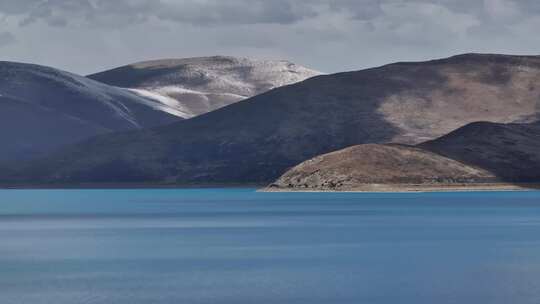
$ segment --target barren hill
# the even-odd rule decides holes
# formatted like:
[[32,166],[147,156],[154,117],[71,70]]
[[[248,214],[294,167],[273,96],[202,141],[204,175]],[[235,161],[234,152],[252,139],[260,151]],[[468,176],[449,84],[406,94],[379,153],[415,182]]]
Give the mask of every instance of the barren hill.
[[397,145],[359,145],[316,157],[298,165],[288,171],[272,184],[271,188],[297,190],[352,190],[373,189],[373,185],[437,185],[446,186],[460,184],[471,185],[486,183],[540,183],[540,124],[501,124],[480,122],[470,124],[438,139],[421,144],[416,147]]
[[440,60],[411,63],[398,63],[366,70],[314,77],[299,83],[279,88],[198,117],[149,130],[103,136],[63,150],[40,162],[34,163],[29,171],[21,173],[22,178],[46,182],[76,183],[83,182],[112,183],[122,182],[193,183],[237,183],[270,182],[282,174],[290,167],[315,156],[358,144],[391,142],[415,144],[436,138],[474,121],[511,122],[529,122],[538,118],[540,97],[540,57],[526,56],[467,54]]

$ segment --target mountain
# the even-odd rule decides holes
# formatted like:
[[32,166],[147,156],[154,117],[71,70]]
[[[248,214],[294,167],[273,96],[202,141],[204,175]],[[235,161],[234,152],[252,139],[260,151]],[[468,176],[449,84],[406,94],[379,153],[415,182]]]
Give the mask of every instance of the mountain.
[[513,122],[528,122],[536,119],[539,112],[540,94],[540,57],[469,54],[446,59],[413,63],[399,63],[361,71],[317,76],[296,84],[285,86],[206,114],[166,126],[147,130],[102,136],[65,149],[31,165],[19,173],[19,178],[5,177],[6,181],[23,180],[47,183],[80,183],[84,182],[107,183],[130,182],[183,183],[262,183],[271,182],[292,166],[318,155],[358,144],[395,142],[405,144],[414,144],[433,139],[474,121]]
[[[94,80],[44,66],[0,61],[0,138],[11,144],[0,152],[0,160],[27,159],[44,155],[64,145],[71,144],[96,135],[116,131],[145,128],[163,125],[204,113],[276,87],[303,80],[320,73],[283,61],[260,61],[228,57],[208,57],[144,62],[93,75]],[[116,86],[124,86],[132,89],[123,89]]]
[[91,136],[114,131],[145,128],[178,121],[177,117],[154,109],[147,105],[149,101],[126,90],[116,88],[70,73],[43,66],[10,62],[0,62],[0,137],[6,144],[0,152],[0,160],[26,159],[47,153],[63,145],[71,144]]
[[189,118],[206,113],[275,88],[298,82],[322,73],[286,61],[256,60],[244,58],[218,56],[181,59],[171,59],[142,62],[91,75],[89,78],[114,86],[128,88],[139,95],[153,100],[155,107],[184,118]]
[[348,190],[376,189],[382,185],[440,185],[444,186],[460,184],[471,185],[486,183],[540,183],[540,124],[501,124],[485,122],[479,122],[467,125],[440,138],[419,145],[415,147],[400,145],[359,145],[316,157],[298,165],[288,171],[272,184],[271,188],[279,189]]
[[502,180],[509,182],[540,182],[540,123],[530,124],[498,124],[486,122],[479,122],[470,124],[433,141],[422,143],[419,147],[464,163],[487,170]]

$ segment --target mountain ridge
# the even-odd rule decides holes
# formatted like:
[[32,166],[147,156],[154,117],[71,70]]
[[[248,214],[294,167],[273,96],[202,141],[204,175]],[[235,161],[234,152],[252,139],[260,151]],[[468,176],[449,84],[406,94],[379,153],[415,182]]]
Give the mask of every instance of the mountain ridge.
[[102,72],[88,75],[89,78],[114,86],[126,88],[140,95],[154,100],[157,106],[169,109],[170,113],[185,118],[191,118],[217,109],[265,92],[274,88],[295,83],[322,73],[312,70],[285,60],[259,60],[243,57],[221,56],[211,56],[209,57],[199,57],[175,59],[163,59],[144,61],[126,65]]
[[206,114],[160,128],[101,137],[73,146],[34,164],[23,176],[30,176],[47,183],[119,182],[127,180],[131,182],[200,183],[252,183],[271,182],[290,167],[315,156],[359,144],[374,143],[387,143],[416,144],[437,138],[468,123],[483,120],[504,123],[518,121],[531,122],[539,113],[540,89],[536,82],[540,77],[540,59],[536,57],[470,55],[439,60],[437,64],[428,63],[393,64],[365,70],[312,77],[302,82],[278,88]]
[[422,148],[470,165],[483,168],[491,172],[502,180],[509,182],[533,182],[540,181],[540,123],[522,124],[498,124],[490,122],[474,122],[434,140],[418,145]]
[[177,121],[178,118],[145,106],[146,100],[128,91],[108,86],[69,72],[33,64],[0,61],[0,132],[0,138],[10,143],[0,153],[0,160],[26,159],[46,154],[61,146],[74,143],[89,137],[113,131],[142,128]]

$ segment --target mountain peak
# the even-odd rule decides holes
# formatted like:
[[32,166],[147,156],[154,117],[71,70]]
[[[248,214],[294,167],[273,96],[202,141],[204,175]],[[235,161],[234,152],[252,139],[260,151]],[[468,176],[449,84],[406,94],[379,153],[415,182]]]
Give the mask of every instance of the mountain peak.
[[202,69],[207,68],[219,68],[225,66],[253,66],[269,64],[300,66],[287,60],[259,59],[249,57],[218,55],[212,56],[191,57],[183,58],[169,58],[157,59],[142,61],[119,67],[120,68],[124,68],[129,67],[141,69],[164,68],[192,67],[197,67]]
[[132,89],[135,93],[154,100],[157,105],[169,107],[174,111],[179,111],[187,114],[181,117],[188,118],[200,115],[276,88],[305,80],[322,73],[282,60],[259,60],[241,57],[221,56],[198,57],[179,59],[163,59],[140,62],[88,76],[93,79],[111,85]]

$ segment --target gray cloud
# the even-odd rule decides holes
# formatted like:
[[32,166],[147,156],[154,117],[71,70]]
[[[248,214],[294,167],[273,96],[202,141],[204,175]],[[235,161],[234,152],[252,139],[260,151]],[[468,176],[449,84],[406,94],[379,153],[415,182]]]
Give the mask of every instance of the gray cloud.
[[33,6],[34,6],[41,1],[35,0],[22,0],[20,1],[1,1],[0,4],[0,11],[5,13],[8,14],[22,14],[27,13],[31,10]]
[[[536,0],[419,0],[412,1],[398,0],[237,0],[96,0],[3,0],[0,4],[0,13],[25,16],[21,25],[27,25],[40,20],[57,24],[59,19],[79,22],[84,21],[85,25],[110,25],[142,23],[153,18],[202,26],[210,26],[242,24],[292,24],[308,18],[324,15],[329,12],[345,13],[351,18],[362,20],[370,20],[384,14],[382,6],[393,5],[430,4],[447,8],[455,12],[478,16],[483,19],[509,17],[517,11],[526,14],[534,14],[540,12],[540,3]],[[114,18],[119,21],[113,23],[106,21]]]
[[184,1],[181,3],[163,3],[155,13],[158,17],[174,21],[208,26],[209,25],[236,24],[287,24],[294,23],[306,17],[314,16],[315,12],[307,5],[288,0],[253,0],[249,1],[243,0],[232,0],[226,1],[214,0],[205,2],[197,1]]
[[0,47],[3,47],[12,44],[16,42],[16,39],[14,35],[8,32],[0,32]]
[[[0,5],[0,11],[6,14],[19,15],[24,17],[20,25],[25,26],[41,20],[52,24],[51,20],[70,20],[76,23],[82,22],[86,25],[97,26],[110,25],[114,26],[141,23],[153,18],[203,26],[210,26],[228,24],[290,24],[307,17],[315,15],[311,4],[307,2],[286,0],[203,0],[151,0],[147,1],[139,0],[41,0],[3,0],[7,2]],[[110,22],[113,18],[117,22]]]
[[18,37],[20,42],[2,50],[3,59],[33,62],[55,66],[77,72],[91,72],[135,61],[165,57],[186,57],[218,54],[287,59],[329,72],[362,68],[402,60],[420,60],[446,56],[464,52],[492,52],[530,54],[539,53],[540,41],[534,38],[540,25],[540,2],[535,0],[123,0],[0,0],[0,22],[1,29]]
[[533,0],[418,0],[411,1],[397,0],[237,0],[89,0],[3,0],[0,4],[0,13],[22,16],[21,26],[25,26],[41,20],[53,26],[67,25],[70,20],[72,25],[116,27],[142,23],[154,19],[158,19],[200,26],[212,26],[254,24],[294,24],[308,18],[323,16],[329,13],[340,13],[349,18],[367,21],[384,15],[384,7],[391,5],[433,5],[446,8],[454,12],[476,16],[484,22],[504,19],[508,20],[521,14],[531,15],[540,12],[540,2]]

